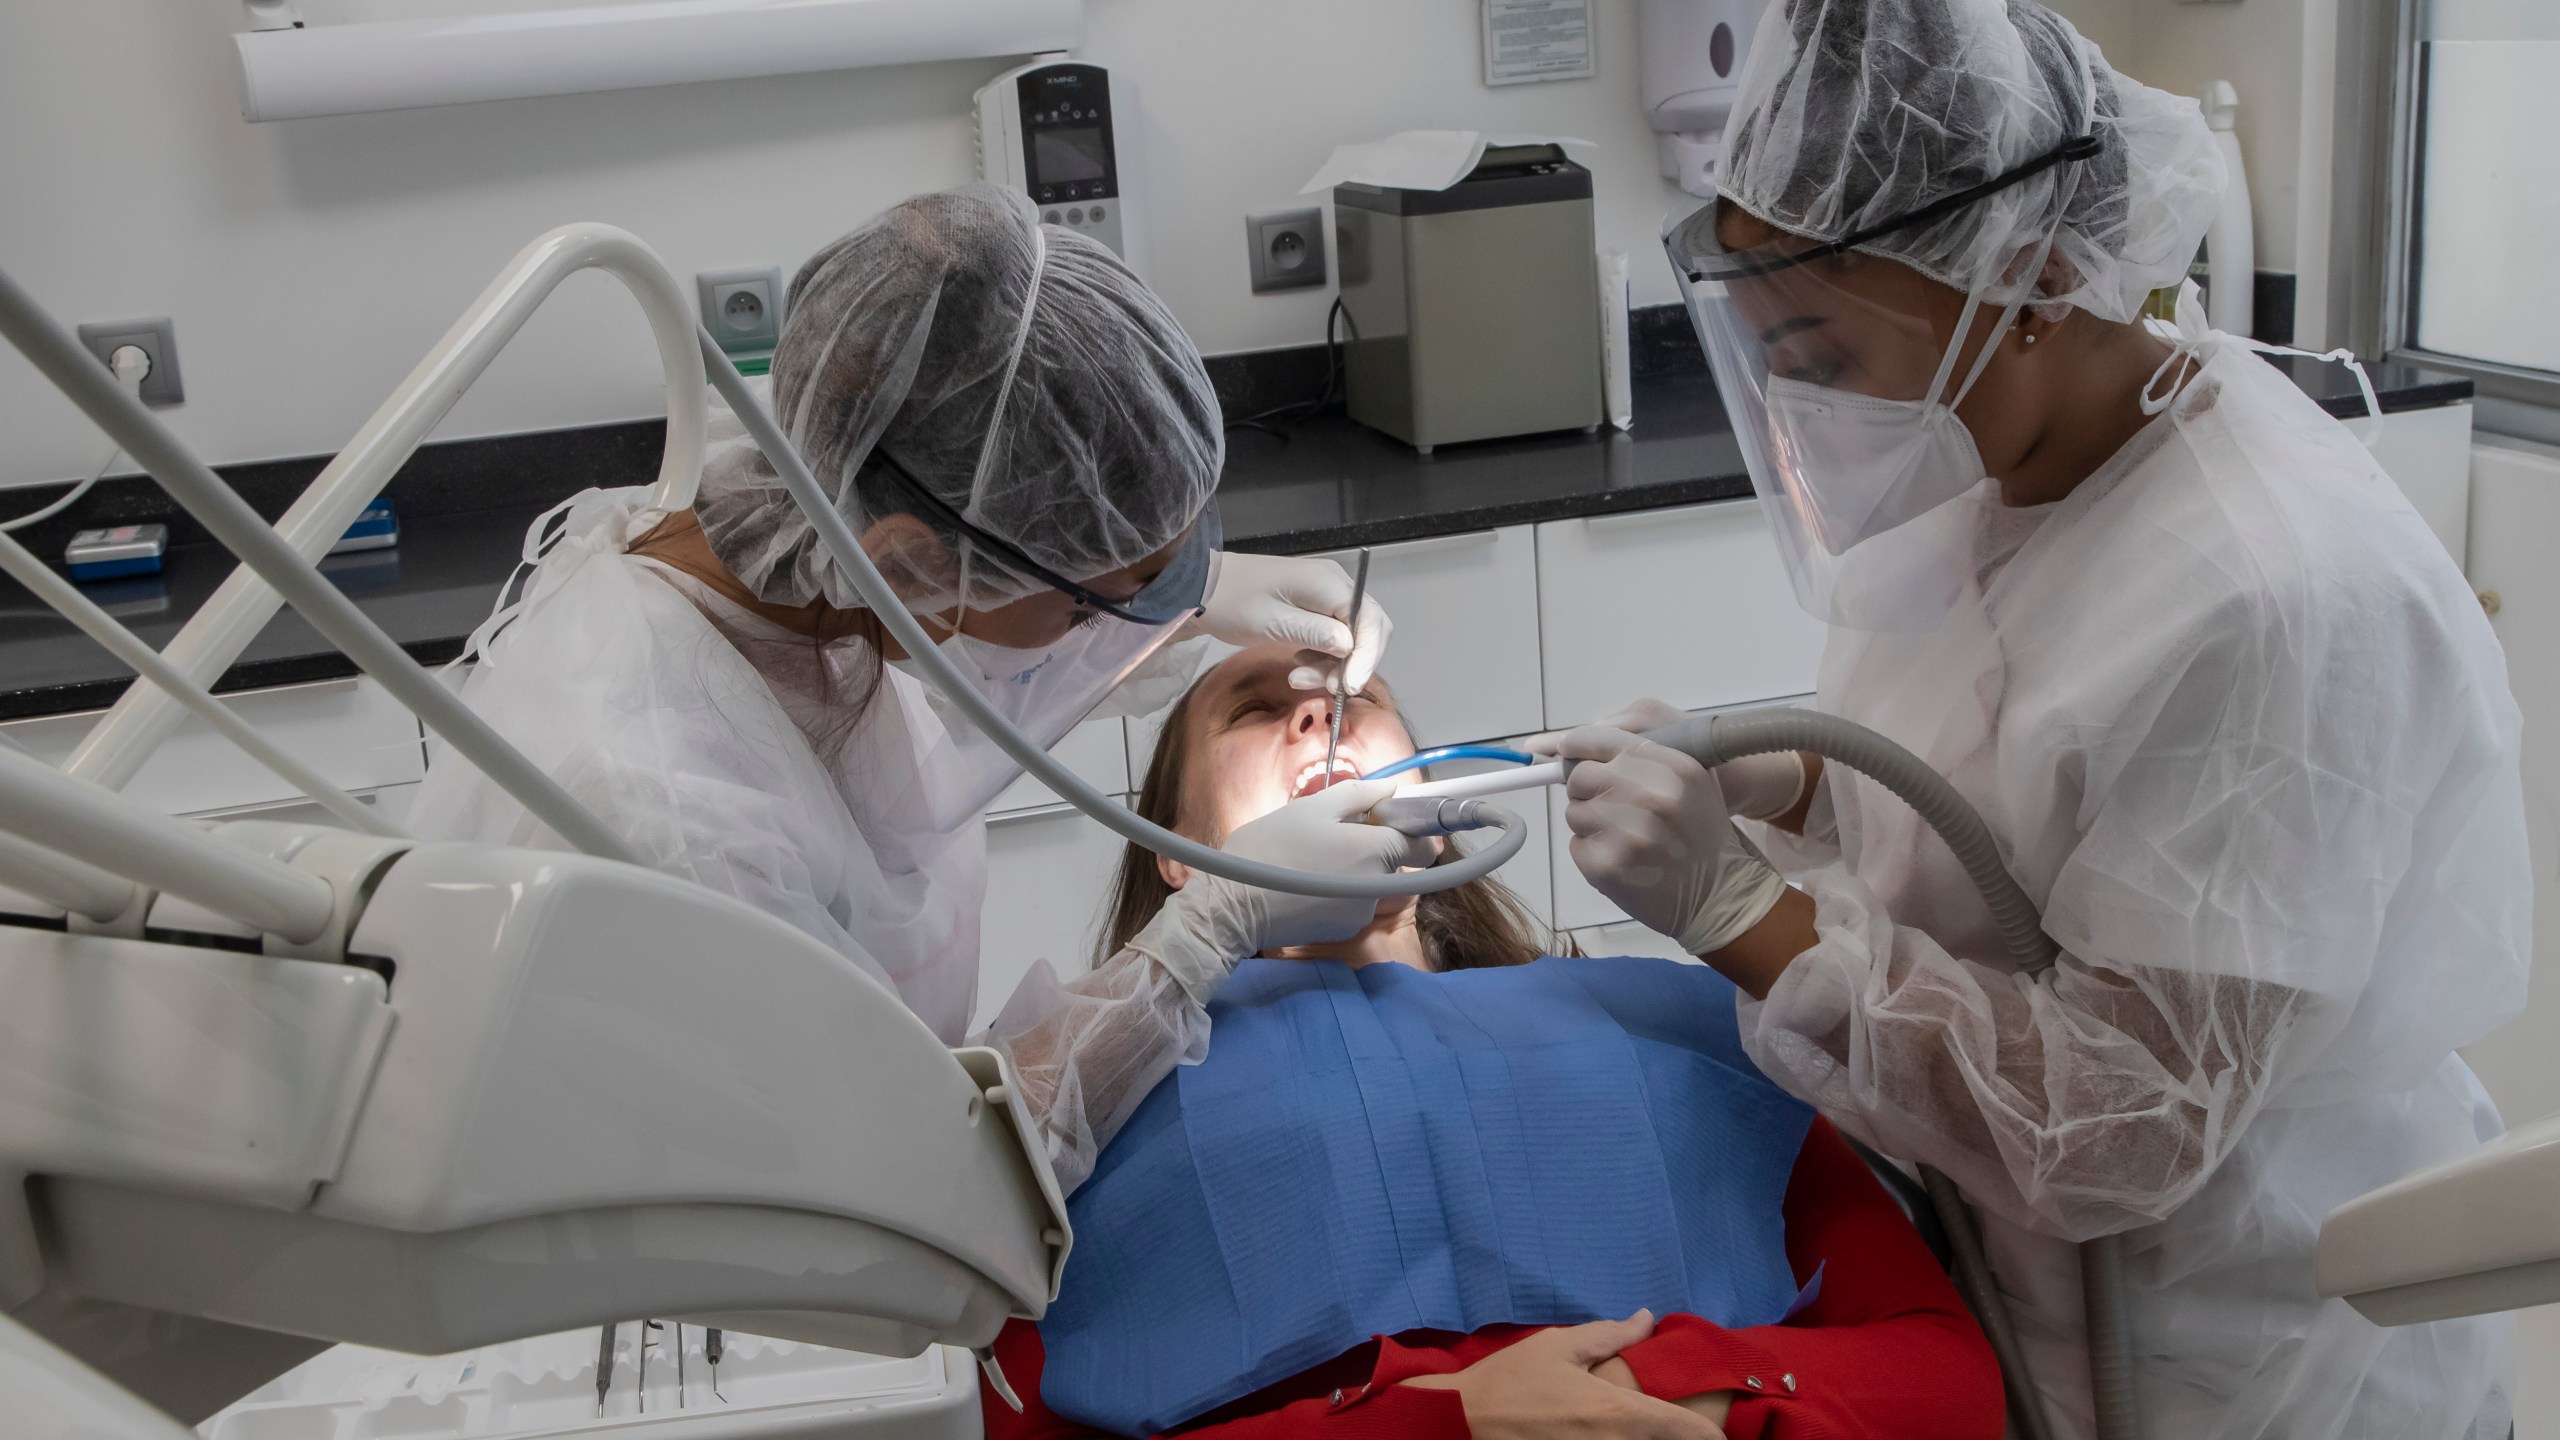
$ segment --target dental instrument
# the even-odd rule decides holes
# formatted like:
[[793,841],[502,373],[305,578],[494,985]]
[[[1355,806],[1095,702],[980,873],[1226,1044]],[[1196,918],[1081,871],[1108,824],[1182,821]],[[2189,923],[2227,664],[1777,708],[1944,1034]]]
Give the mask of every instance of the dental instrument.
[[1530,765],[1536,758],[1524,751],[1497,746],[1468,744],[1439,747],[1417,753],[1373,770],[1358,778],[1366,780],[1386,778],[1447,761],[1474,759],[1501,761],[1516,765]]
[[1467,798],[1514,792],[1564,783],[1570,764],[1561,760],[1527,764],[1513,769],[1418,783],[1399,791],[1400,796],[1420,798]]
[[599,1350],[596,1365],[596,1413],[599,1418],[604,1414],[615,1360],[616,1324],[607,1323],[600,1327]]
[[[1331,788],[1347,703],[1347,656],[1344,671],[1338,673],[1330,709],[1329,734],[1326,758],[1325,788]],[[1372,552],[1363,546],[1358,553],[1350,611],[1349,626],[1355,649]]]
[[1413,837],[1436,837],[1484,827],[1486,808],[1481,800],[1450,798],[1432,798],[1401,795],[1379,802],[1369,813],[1369,823],[1384,825]]
[[719,1368],[724,1354],[725,1342],[723,1329],[719,1327],[707,1327],[705,1340],[706,1358],[710,1373],[710,1386],[715,1398],[726,1404],[725,1398],[719,1390]]

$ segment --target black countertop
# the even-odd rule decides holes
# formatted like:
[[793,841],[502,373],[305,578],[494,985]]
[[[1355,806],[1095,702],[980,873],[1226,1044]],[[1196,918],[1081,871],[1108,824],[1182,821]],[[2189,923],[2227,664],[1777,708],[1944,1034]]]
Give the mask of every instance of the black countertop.
[[[1233,430],[1219,496],[1229,548],[1259,553],[1302,553],[1522,524],[1745,497],[1751,490],[1716,391],[1702,371],[1639,378],[1633,429],[1445,446],[1429,457],[1335,414],[1300,425],[1283,439],[1254,429]],[[597,445],[583,447],[566,432],[428,447],[392,486],[404,524],[398,549],[333,557],[321,567],[415,658],[432,666],[452,659],[488,613],[536,515],[579,487],[649,482],[657,462],[656,446],[634,438],[646,426],[596,426]],[[131,674],[12,581],[0,576],[0,720],[98,708],[114,702]],[[234,563],[218,545],[185,542],[193,525],[178,523],[162,575],[86,588],[149,644],[162,646],[206,600]],[[356,668],[289,609],[274,619],[214,688],[229,691],[344,677]],[[2394,364],[2373,368],[2386,413],[2468,399],[2470,381]],[[226,468],[272,518],[319,466],[314,460]],[[2354,380],[2343,366],[2283,358],[2276,362],[2332,413],[2360,413]],[[107,503],[135,507],[158,502],[138,480]],[[158,516],[136,507],[121,516],[92,514],[89,524]],[[61,541],[30,537],[39,554],[58,554]],[[477,508],[449,508],[456,493],[472,495]],[[527,475],[556,477],[529,491]]]

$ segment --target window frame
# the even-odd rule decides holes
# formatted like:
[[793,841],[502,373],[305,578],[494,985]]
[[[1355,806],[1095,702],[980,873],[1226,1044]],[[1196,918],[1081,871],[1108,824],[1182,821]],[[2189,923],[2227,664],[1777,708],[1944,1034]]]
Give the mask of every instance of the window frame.
[[[2333,251],[2328,300],[2338,338],[2357,352],[2471,378],[2481,400],[2483,428],[2533,430],[2546,439],[2560,434],[2560,373],[2447,354],[2415,343],[2418,200],[2423,159],[2424,70],[2419,62],[2429,0],[2339,0],[2333,135],[2341,161],[2334,173],[2331,212]],[[2513,412],[2518,405],[2549,413]]]

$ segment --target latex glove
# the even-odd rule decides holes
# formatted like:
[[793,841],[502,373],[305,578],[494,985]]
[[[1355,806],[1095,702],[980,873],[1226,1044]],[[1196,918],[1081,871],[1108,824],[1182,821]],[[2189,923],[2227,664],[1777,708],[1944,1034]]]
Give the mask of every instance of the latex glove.
[[[1809,776],[1802,752],[1775,752],[1738,758],[1715,768],[1715,776],[1734,816],[1766,821],[1786,814],[1802,800]],[[1651,734],[1685,713],[1661,700],[1646,698],[1595,724],[1637,735]],[[1519,742],[1526,752],[1542,757],[1557,757],[1561,740],[1568,731],[1552,731]]]
[[[1350,938],[1374,918],[1379,902],[1373,898],[1327,898],[1260,889],[1196,871],[1129,944],[1173,975],[1194,1002],[1204,1005],[1241,960],[1267,950]],[[1362,821],[1359,817],[1398,790],[1399,780],[1347,781],[1294,801],[1237,829],[1223,848],[1230,854],[1293,868],[1340,874],[1379,874],[1432,864],[1438,855],[1433,841]]]
[[1560,1436],[1590,1437],[1594,1440],[1721,1440],[1723,1432],[1715,1423],[1676,1405],[1632,1391],[1594,1375],[1593,1368],[1653,1333],[1655,1319],[1645,1310],[1623,1321],[1603,1321],[1539,1331],[1456,1372],[1418,1376],[1398,1382],[1415,1388],[1453,1390],[1460,1395],[1468,1431],[1477,1440],[1547,1440]]
[[[1634,735],[1648,734],[1683,716],[1684,712],[1666,702],[1644,697],[1617,713],[1594,722],[1592,727],[1615,729]],[[1560,754],[1560,742],[1571,729],[1546,732],[1519,742],[1521,748],[1533,755],[1543,758],[1557,758]]]
[[1565,822],[1572,835],[1568,850],[1577,867],[1596,889],[1639,922],[1678,941],[1687,953],[1702,955],[1724,948],[1765,914],[1783,890],[1783,882],[1732,828],[1725,799],[1714,775],[1685,754],[1612,727],[1592,726],[1567,732],[1558,743],[1562,756],[1579,761],[1566,780]]
[[[1289,685],[1298,690],[1331,689],[1338,670],[1347,694],[1363,692],[1378,667],[1393,626],[1374,592],[1364,595],[1356,637],[1349,623],[1354,584],[1348,572],[1334,561],[1308,557],[1270,556],[1221,552],[1195,628],[1238,647],[1277,642],[1310,652],[1290,674]],[[1321,663],[1325,655],[1345,661],[1338,666]]]

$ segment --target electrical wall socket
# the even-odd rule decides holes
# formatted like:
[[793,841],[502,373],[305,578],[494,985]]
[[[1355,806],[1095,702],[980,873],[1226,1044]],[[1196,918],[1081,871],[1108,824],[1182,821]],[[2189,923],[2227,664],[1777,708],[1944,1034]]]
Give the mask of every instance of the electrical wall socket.
[[696,276],[703,325],[726,353],[734,356],[770,353],[777,347],[785,297],[780,269],[768,266],[701,272]]
[[150,358],[150,368],[141,383],[139,397],[148,407],[163,408],[182,403],[184,394],[175,346],[173,321],[166,317],[149,319],[85,324],[77,327],[78,340],[111,370],[114,351],[128,345],[140,347]]
[[1248,217],[1246,221],[1250,255],[1251,290],[1257,294],[1323,285],[1326,279],[1325,243],[1321,209],[1307,208]]

